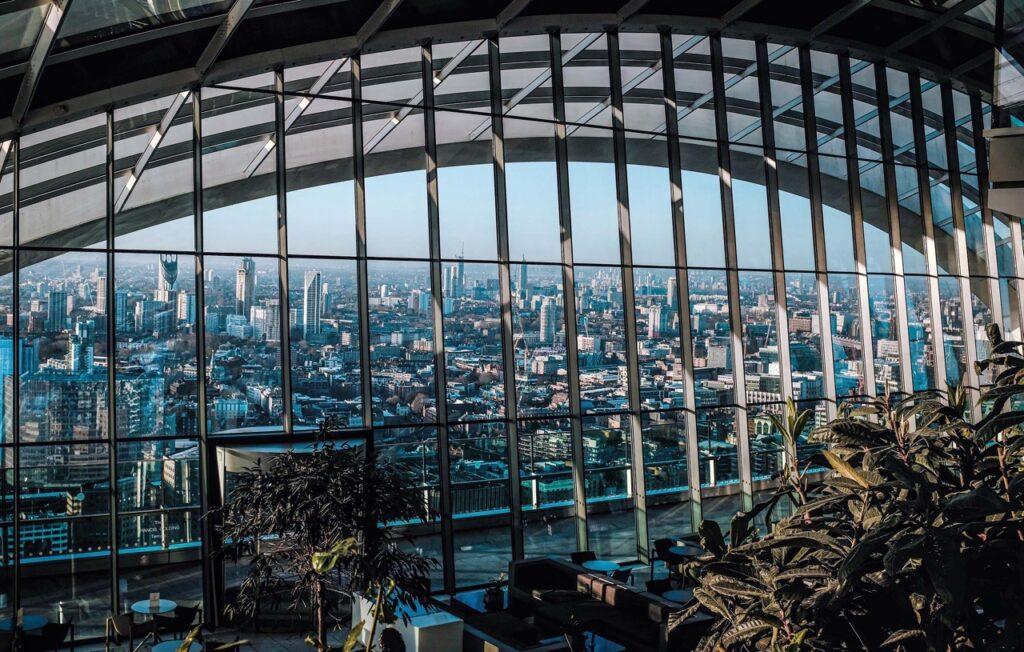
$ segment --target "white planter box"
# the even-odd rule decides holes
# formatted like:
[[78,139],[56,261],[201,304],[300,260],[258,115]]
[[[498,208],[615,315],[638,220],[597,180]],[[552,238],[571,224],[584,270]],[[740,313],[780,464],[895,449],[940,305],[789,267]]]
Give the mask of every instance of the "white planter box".
[[[403,622],[400,614],[396,623],[391,625],[394,629],[398,630],[404,641],[408,652],[462,652],[464,622],[452,614],[436,609],[428,611],[411,611],[403,607],[402,610],[409,616],[408,623]],[[351,626],[355,627],[362,619],[364,622],[360,639],[364,645],[368,643],[372,624],[372,613],[373,603],[358,595],[353,602]],[[378,621],[375,638],[378,643],[380,634],[388,625]]]

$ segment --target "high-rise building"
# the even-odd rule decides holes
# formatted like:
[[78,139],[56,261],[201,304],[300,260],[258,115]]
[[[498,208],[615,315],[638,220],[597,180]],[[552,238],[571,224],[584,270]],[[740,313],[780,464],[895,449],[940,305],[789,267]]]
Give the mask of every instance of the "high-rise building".
[[528,289],[528,269],[525,256],[525,253],[519,268],[519,274],[517,291],[522,297],[526,296]]
[[666,284],[666,302],[669,308],[675,309],[678,303],[677,298],[677,285],[676,278],[674,275],[668,277]]
[[322,302],[321,298],[322,290],[322,278],[319,270],[309,270],[305,272],[303,298],[303,311],[302,320],[303,336],[307,338],[320,333],[320,329]]
[[549,297],[544,299],[540,309],[539,320],[539,341],[542,343],[552,343],[555,339],[557,316],[555,312],[557,309],[552,299]]
[[195,323],[196,301],[195,294],[186,292],[179,292],[177,298],[177,320],[191,325]]
[[255,263],[251,257],[244,257],[240,262],[236,272],[235,294],[236,302],[236,314],[244,316],[248,318],[253,304],[256,284]]
[[114,303],[116,330],[119,332],[130,332],[134,327],[134,322],[131,318],[128,311],[128,293],[122,290],[115,291]]
[[56,332],[63,331],[66,327],[66,323],[68,315],[68,295],[66,291],[62,290],[51,290],[49,293],[46,329],[49,332]]
[[251,310],[250,319],[253,335],[257,339],[263,338],[268,342],[275,342],[280,341],[281,334],[280,321],[280,306],[278,300],[265,300],[261,306],[253,306]]
[[178,265],[177,254],[160,254],[159,260],[157,289],[154,298],[159,301],[167,302],[171,300],[171,294],[176,288],[176,284],[178,273]]

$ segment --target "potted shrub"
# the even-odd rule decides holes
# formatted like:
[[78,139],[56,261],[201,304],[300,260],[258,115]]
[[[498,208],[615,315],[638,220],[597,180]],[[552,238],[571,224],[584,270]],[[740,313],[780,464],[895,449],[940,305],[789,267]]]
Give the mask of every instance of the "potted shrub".
[[[377,596],[382,609],[392,613],[397,605],[425,605],[429,597],[429,571],[437,562],[399,547],[400,534],[380,524],[397,521],[411,522],[428,518],[422,500],[409,489],[409,473],[401,464],[379,464],[376,456],[360,446],[339,447],[327,439],[332,423],[323,424],[312,452],[299,454],[287,450],[263,468],[253,468],[239,474],[226,504],[211,514],[223,542],[221,554],[229,554],[249,545],[252,552],[249,570],[234,601],[224,610],[229,615],[255,616],[261,595],[285,592],[290,598],[289,609],[297,613],[312,611],[315,631],[305,639],[319,651],[327,650],[327,630],[344,624],[336,612],[336,596]],[[257,544],[272,540],[273,546]]]

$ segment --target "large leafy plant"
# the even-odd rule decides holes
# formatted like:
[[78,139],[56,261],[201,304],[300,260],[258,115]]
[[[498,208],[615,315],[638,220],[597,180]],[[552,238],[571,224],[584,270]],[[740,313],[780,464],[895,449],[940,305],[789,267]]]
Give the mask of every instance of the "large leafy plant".
[[228,615],[256,616],[262,600],[274,596],[287,595],[289,609],[297,613],[313,613],[316,631],[306,639],[319,650],[327,650],[327,630],[341,623],[335,609],[341,596],[381,596],[380,586],[387,586],[391,611],[400,603],[411,607],[426,604],[429,596],[429,571],[437,562],[407,550],[400,545],[400,532],[382,525],[391,522],[415,522],[428,518],[422,498],[410,489],[410,474],[400,463],[381,464],[373,453],[361,446],[339,447],[326,438],[333,424],[324,423],[311,453],[282,452],[264,469],[254,467],[238,475],[226,504],[212,514],[223,542],[222,553],[250,554],[249,571],[232,603],[226,609]]
[[[715,523],[702,523],[701,533],[709,555],[691,566],[699,605],[719,618],[701,644],[703,650],[1024,650],[1024,544],[1024,410],[1011,409],[1024,392],[1024,360],[1019,343],[1003,341],[997,328],[990,327],[993,355],[979,366],[992,371],[995,385],[981,394],[986,417],[970,422],[966,392],[953,389],[945,399],[934,393],[880,398],[855,407],[844,405],[838,418],[814,431],[810,439],[830,445],[823,455],[835,473],[821,483],[809,486],[787,465],[775,498],[734,519],[728,545]],[[752,522],[763,514],[767,520],[782,497],[797,505],[792,515],[779,521],[770,534],[759,540]]]

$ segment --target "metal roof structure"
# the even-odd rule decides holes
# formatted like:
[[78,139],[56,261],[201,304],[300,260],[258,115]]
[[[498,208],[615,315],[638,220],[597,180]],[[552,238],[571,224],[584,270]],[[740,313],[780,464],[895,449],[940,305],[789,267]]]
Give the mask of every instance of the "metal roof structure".
[[769,36],[777,42],[795,44],[814,42],[816,48],[847,52],[853,56],[913,71],[990,96],[1000,0],[820,0],[811,4],[789,0],[728,0],[692,4],[670,0],[359,0],[7,0],[0,3],[0,137],[59,120],[211,82],[222,82],[256,71],[414,45],[428,38],[438,44],[496,33],[511,35],[538,33],[556,27],[566,30],[590,30],[617,27],[624,31],[671,31],[746,37]]

